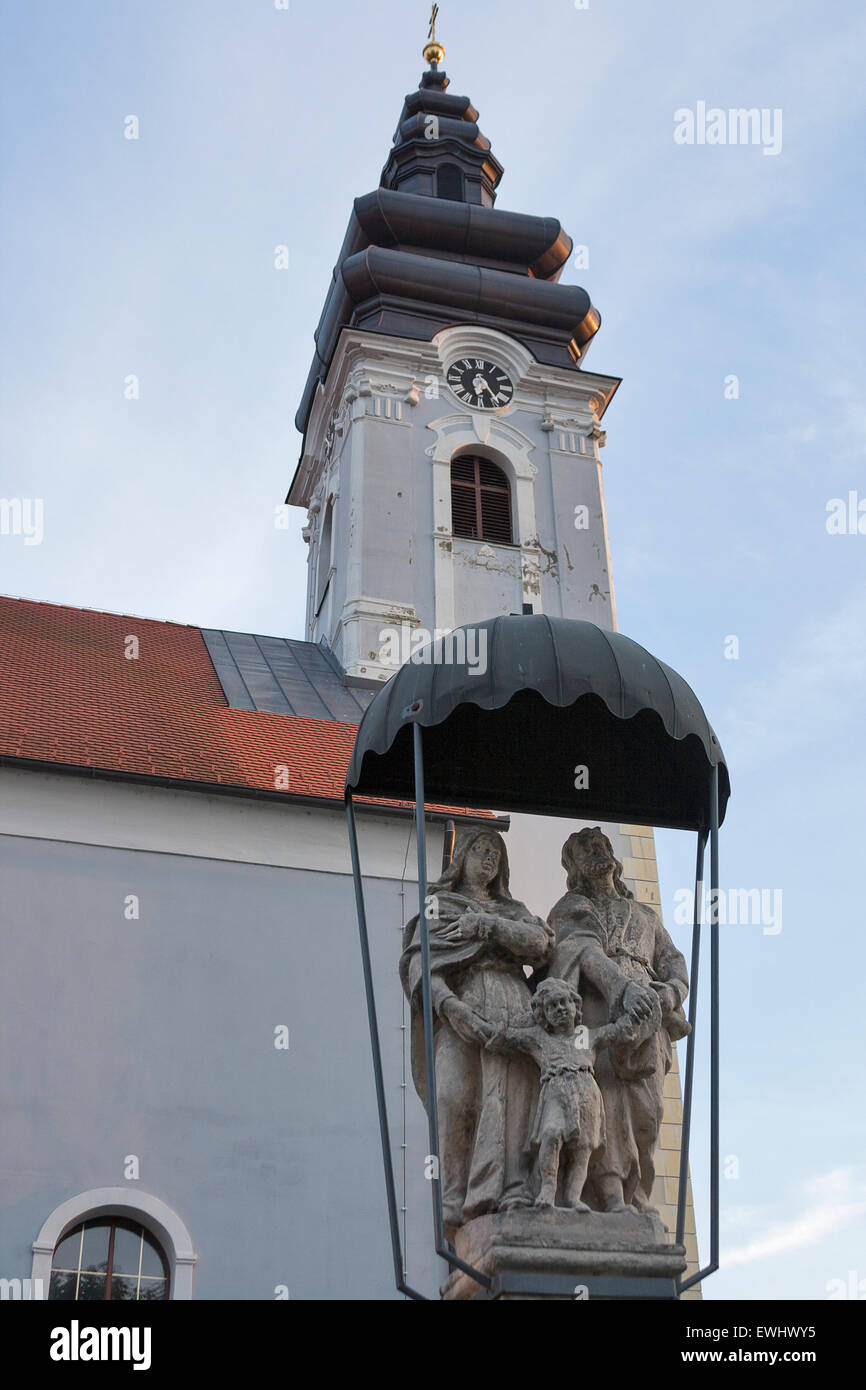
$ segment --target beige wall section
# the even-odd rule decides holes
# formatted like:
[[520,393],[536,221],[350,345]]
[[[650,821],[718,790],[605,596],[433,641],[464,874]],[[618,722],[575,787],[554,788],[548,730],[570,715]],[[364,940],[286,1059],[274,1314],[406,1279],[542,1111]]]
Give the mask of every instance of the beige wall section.
[[[654,1201],[670,1231],[675,1232],[679,1182],[678,1178],[683,1115],[681,1082],[675,1046],[673,1067],[665,1081],[665,1107],[656,1156],[656,1180],[654,1190]],[[650,905],[662,916],[653,828],[626,824],[619,824],[624,878],[637,900]],[[688,1264],[687,1277],[698,1271],[699,1262],[690,1177],[687,1189],[685,1236]],[[699,1285],[683,1294],[683,1299],[700,1299],[701,1294]]]

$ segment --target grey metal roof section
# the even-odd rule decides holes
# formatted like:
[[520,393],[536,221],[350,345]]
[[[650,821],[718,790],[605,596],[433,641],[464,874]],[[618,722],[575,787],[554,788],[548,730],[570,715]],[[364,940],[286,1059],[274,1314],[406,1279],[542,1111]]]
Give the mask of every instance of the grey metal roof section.
[[227,631],[201,629],[202,635],[227,701],[234,708],[358,724],[375,691],[346,688],[342,670],[336,659],[326,648],[311,642]]

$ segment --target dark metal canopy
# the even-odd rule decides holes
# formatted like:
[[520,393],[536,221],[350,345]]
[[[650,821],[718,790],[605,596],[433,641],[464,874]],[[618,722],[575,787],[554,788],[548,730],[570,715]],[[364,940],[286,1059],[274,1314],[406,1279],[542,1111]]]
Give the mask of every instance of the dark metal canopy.
[[374,697],[361,720],[347,777],[347,792],[411,800],[414,795],[412,725],[424,728],[425,799],[539,814],[619,821],[704,832],[710,828],[713,770],[719,768],[719,824],[723,819],[731,787],[722,749],[695,694],[681,676],[629,638],[585,621],[529,615],[497,618],[462,628],[418,651]]

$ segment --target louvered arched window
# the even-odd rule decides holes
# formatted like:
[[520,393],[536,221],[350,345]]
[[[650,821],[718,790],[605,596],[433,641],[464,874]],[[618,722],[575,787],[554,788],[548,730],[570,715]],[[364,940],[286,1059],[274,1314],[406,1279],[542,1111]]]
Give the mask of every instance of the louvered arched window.
[[472,455],[461,455],[452,460],[451,476],[452,530],[455,536],[479,539],[501,544],[512,544],[510,485],[507,476],[499,466],[488,459]]

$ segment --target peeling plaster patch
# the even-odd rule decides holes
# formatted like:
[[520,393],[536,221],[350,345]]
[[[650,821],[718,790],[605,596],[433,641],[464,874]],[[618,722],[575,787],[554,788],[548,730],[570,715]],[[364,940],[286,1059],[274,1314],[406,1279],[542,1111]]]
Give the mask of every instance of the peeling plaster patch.
[[414,614],[408,617],[405,610],[395,611],[383,614],[383,621],[386,626],[394,626],[398,627],[403,624],[407,624],[413,628],[418,626],[420,622],[420,618]]
[[552,575],[555,580],[558,580],[558,569],[559,559],[556,551],[546,549],[536,538],[533,544],[545,558],[547,563],[538,571],[545,575]]
[[591,602],[594,597],[598,597],[605,601],[607,601],[609,597],[609,593],[601,591],[596,583],[592,583],[588,597],[588,601]]
[[479,568],[492,573],[499,572],[515,578],[519,575],[515,562],[496,563],[494,555],[492,562],[489,555],[484,555],[479,552],[474,556],[462,554],[458,556],[462,563],[473,568]]
[[574,571],[574,566],[571,561],[567,548],[563,544],[563,548],[568,568],[570,571]]

